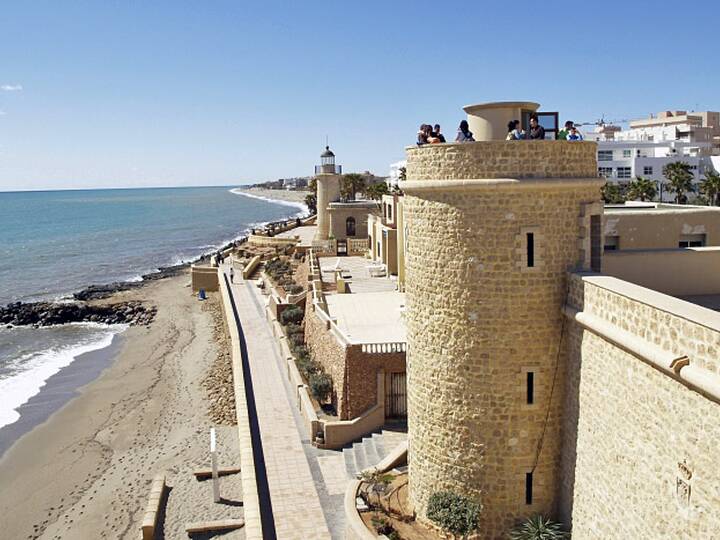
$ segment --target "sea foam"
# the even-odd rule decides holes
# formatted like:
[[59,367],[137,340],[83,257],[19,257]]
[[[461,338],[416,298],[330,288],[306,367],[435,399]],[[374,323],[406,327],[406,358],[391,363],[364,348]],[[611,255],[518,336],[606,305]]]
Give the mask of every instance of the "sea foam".
[[0,427],[13,423],[19,419],[20,415],[16,409],[40,392],[42,388],[50,377],[69,365],[80,355],[108,347],[111,343],[114,336],[126,329],[128,325],[100,325],[92,323],[78,323],[84,326],[95,329],[102,328],[102,333],[84,338],[74,345],[64,346],[28,353],[16,359],[12,362],[15,372],[9,376],[0,380]]

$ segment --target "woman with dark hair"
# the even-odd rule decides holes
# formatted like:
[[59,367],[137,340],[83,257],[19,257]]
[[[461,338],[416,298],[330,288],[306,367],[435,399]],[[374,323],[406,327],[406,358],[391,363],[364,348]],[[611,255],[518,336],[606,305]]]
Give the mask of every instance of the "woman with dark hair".
[[459,125],[458,132],[456,139],[456,142],[474,142],[475,140],[473,136],[473,133],[469,130],[469,126],[467,120],[462,120]]
[[519,128],[520,124],[519,120],[513,120],[508,123],[508,132],[506,138],[507,141],[520,140],[525,139],[525,132]]

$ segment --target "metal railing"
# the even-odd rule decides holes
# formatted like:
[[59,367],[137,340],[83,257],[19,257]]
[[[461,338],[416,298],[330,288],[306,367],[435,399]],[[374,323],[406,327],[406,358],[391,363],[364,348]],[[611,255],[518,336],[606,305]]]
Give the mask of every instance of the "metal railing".
[[315,174],[342,174],[342,165],[326,164],[324,165],[315,165]]

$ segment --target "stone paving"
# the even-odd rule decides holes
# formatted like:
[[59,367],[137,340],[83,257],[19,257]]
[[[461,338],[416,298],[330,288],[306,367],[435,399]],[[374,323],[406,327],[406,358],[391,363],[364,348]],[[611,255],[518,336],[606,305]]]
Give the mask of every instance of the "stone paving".
[[350,277],[346,280],[350,285],[350,289],[352,293],[384,292],[397,290],[397,282],[395,277],[372,277],[370,274],[370,268],[377,268],[378,264],[364,257],[356,256],[327,257],[323,256],[318,258],[321,269],[323,281],[327,283],[334,283],[334,273],[336,268],[342,269],[344,274]]
[[276,531],[278,539],[332,539],[315,483],[314,474],[306,456],[303,439],[294,414],[294,407],[288,398],[282,373],[279,368],[281,359],[265,318],[261,297],[251,281],[237,281],[231,287],[246,340],[268,482]]

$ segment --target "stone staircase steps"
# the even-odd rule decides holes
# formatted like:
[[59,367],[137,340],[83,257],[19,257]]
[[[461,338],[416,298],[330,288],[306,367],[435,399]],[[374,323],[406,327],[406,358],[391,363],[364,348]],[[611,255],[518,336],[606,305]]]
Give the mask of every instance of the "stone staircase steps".
[[407,438],[406,433],[387,430],[383,430],[380,432],[375,432],[364,437],[350,446],[343,449],[343,456],[345,464],[345,468],[349,478],[356,478],[361,471],[376,464],[387,456],[388,452],[395,448],[398,444]]

